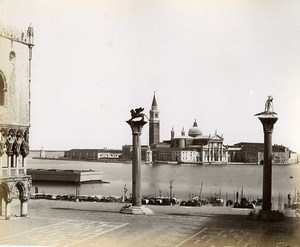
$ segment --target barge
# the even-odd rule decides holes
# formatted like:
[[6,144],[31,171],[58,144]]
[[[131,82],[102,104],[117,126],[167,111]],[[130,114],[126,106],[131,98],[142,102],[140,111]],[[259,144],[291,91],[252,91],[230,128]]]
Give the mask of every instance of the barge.
[[78,183],[76,184],[87,183],[103,183],[103,172],[99,172],[94,170],[71,170],[49,169],[27,169],[27,174],[31,176],[33,181],[57,182]]

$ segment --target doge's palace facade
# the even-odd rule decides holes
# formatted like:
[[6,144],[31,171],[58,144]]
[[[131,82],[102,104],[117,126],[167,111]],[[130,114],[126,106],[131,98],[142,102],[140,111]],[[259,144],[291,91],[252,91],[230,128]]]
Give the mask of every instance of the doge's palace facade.
[[27,203],[30,194],[31,178],[26,172],[26,157],[29,152],[30,105],[31,62],[32,56],[33,40],[34,36],[33,29],[30,25],[27,30],[21,31],[13,28],[0,25],[0,217],[5,216],[5,219],[10,219],[11,215],[11,204],[12,200],[20,200],[20,216],[27,216]]

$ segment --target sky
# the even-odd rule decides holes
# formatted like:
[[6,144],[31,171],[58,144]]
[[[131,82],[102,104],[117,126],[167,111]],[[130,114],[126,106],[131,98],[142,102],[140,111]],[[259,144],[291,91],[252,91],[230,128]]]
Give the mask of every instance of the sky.
[[[165,0],[160,1],[132,0],[109,1],[101,0],[0,0],[0,23],[25,30],[31,22],[34,30],[34,44],[32,66],[32,86],[30,144],[30,149],[66,150],[74,148],[109,148],[120,149],[125,144],[131,144],[132,140],[130,127],[125,121],[129,119],[131,108],[145,107],[145,112],[148,116],[155,91],[160,117],[160,132],[161,140],[170,139],[171,128],[174,127],[175,135],[179,135],[183,126],[187,134],[195,119],[204,135],[214,134],[217,129],[217,134],[223,134],[225,144],[231,145],[240,142],[263,142],[263,131],[261,123],[254,115],[263,111],[268,95],[272,95],[274,99],[274,110],[278,115],[279,121],[275,124],[272,143],[285,145],[294,151],[300,153],[300,1],[238,0]],[[148,144],[148,123],[144,128],[141,136],[142,144]]]

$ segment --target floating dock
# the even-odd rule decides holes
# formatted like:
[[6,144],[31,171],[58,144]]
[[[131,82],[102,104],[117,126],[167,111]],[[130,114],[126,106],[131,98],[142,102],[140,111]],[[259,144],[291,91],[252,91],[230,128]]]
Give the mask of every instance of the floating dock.
[[78,184],[83,183],[90,183],[94,182],[101,183],[103,182],[103,172],[100,172],[92,170],[71,170],[49,169],[27,169],[27,174],[32,176],[32,180],[35,181],[59,182],[78,183]]

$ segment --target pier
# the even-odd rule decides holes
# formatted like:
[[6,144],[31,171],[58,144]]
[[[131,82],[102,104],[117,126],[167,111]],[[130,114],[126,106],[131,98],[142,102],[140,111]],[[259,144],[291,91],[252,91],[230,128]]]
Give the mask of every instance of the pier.
[[98,172],[94,170],[75,170],[69,169],[71,170],[49,169],[28,169],[27,171],[28,175],[31,175],[33,181],[45,181],[49,182],[53,181],[58,182],[80,183],[99,182],[103,182],[103,172]]

